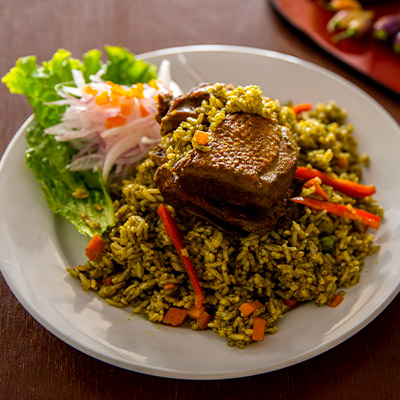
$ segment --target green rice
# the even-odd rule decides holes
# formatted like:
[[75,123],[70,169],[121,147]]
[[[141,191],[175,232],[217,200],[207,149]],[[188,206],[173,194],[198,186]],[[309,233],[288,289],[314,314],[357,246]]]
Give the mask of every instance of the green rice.
[[[295,299],[300,302],[314,302],[319,306],[328,305],[336,294],[358,283],[365,259],[379,249],[373,243],[373,236],[362,223],[300,206],[299,218],[287,225],[261,236],[252,233],[240,238],[228,234],[200,219],[191,226],[184,226],[173,208],[168,207],[185,236],[183,241],[205,295],[204,305],[213,318],[208,326],[231,346],[243,347],[252,342],[253,324],[256,316],[267,320],[265,333],[277,332],[278,322],[290,309],[284,302],[288,299]],[[112,306],[129,307],[136,313],[144,314],[151,322],[162,322],[165,313],[171,306],[188,309],[194,304],[194,293],[185,269],[156,212],[163,199],[153,179],[157,167],[149,157],[137,167],[134,176],[110,187],[114,201],[116,225],[107,232],[105,249],[99,259],[68,269],[74,278],[80,279],[83,290],[94,290]],[[290,128],[300,148],[299,165],[317,168],[325,172],[355,181],[360,181],[362,164],[368,163],[368,157],[358,155],[352,124],[346,123],[346,112],[333,102],[316,105],[313,110],[296,115],[289,106],[262,96],[258,88],[251,86],[227,91],[223,85],[216,84],[210,90],[210,101],[204,101],[197,111],[198,117],[184,122],[174,131],[162,139],[171,166],[192,147],[191,140],[196,129],[212,132],[228,113],[239,112],[256,113],[276,120]],[[354,199],[323,185],[331,202],[351,205],[382,216],[382,211],[372,198]],[[258,299],[263,305],[251,315],[245,318],[239,310],[241,303]],[[338,159],[346,159],[349,165],[345,168],[338,165]],[[175,290],[164,290],[166,283],[175,283]],[[101,281],[113,275],[111,286]],[[198,329],[197,321],[190,321],[192,329]],[[323,249],[328,237],[329,249]]]

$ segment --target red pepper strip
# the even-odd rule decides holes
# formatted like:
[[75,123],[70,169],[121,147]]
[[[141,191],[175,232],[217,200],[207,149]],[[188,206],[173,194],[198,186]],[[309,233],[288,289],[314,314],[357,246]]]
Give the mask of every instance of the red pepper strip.
[[184,249],[180,236],[181,236],[176,224],[170,213],[163,203],[157,208],[157,213],[160,217],[164,225],[166,230],[174,245],[183,263],[188,274],[194,290],[195,294],[195,306],[199,309],[201,309],[204,298],[203,293],[194,269],[190,259],[182,254],[182,249]]
[[311,179],[315,177],[319,177],[323,183],[328,185],[341,192],[347,195],[358,198],[363,198],[373,194],[377,191],[374,186],[369,186],[361,184],[347,180],[339,178],[335,178],[328,175],[318,170],[304,167],[298,167],[295,173],[295,178],[306,180]]
[[300,104],[299,104],[292,106],[292,110],[297,114],[298,114],[304,111],[309,111],[312,107],[313,105],[310,103],[302,103]]
[[374,229],[378,229],[380,225],[380,218],[377,216],[366,211],[360,209],[354,208],[350,211],[345,205],[337,204],[325,201],[323,201],[311,198],[306,198],[299,196],[290,199],[291,201],[302,204],[306,206],[320,211],[325,210],[330,213],[346,218],[352,219],[359,220],[368,226]]
[[303,186],[306,188],[310,188],[314,185],[315,189],[313,194],[319,196],[324,200],[328,200],[329,198],[327,194],[323,189],[320,184],[317,177],[315,177],[305,182]]

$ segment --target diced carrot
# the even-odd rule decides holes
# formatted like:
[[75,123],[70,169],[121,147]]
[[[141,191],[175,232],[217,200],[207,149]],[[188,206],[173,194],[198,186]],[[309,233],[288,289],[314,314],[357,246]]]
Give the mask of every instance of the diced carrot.
[[110,102],[111,106],[116,107],[120,104],[119,103],[120,95],[113,93],[111,93],[111,97]]
[[85,253],[88,259],[92,261],[96,260],[99,257],[103,250],[105,245],[105,241],[97,234],[95,234],[91,239],[88,245],[85,250]]
[[103,105],[108,104],[110,100],[107,92],[105,91],[103,91],[103,92],[95,97],[95,103],[98,105]]
[[338,157],[336,161],[337,166],[339,166],[341,168],[347,168],[349,164],[349,162],[347,158],[343,157]]
[[329,307],[335,308],[336,307],[342,302],[344,298],[342,294],[337,294],[337,296],[336,294],[330,303],[329,302]]
[[208,324],[212,321],[213,317],[210,314],[203,310],[200,314],[199,318],[197,320],[198,327],[203,330],[207,329],[208,328]]
[[193,141],[201,145],[206,145],[209,139],[209,133],[204,131],[196,130],[193,137]]
[[197,308],[196,305],[192,305],[187,311],[189,318],[193,319],[197,319],[201,316],[199,315],[204,311],[204,307],[202,306],[201,308]]
[[121,272],[119,272],[109,276],[101,281],[100,284],[104,286],[109,286],[113,284],[113,283],[112,279],[117,276],[121,274]]
[[248,316],[252,314],[255,310],[260,308],[262,307],[262,303],[257,300],[249,302],[247,302],[243,303],[239,308],[239,310],[242,314],[244,316]]
[[177,326],[182,325],[185,320],[187,316],[187,312],[186,310],[173,307],[170,307],[166,313],[163,318],[163,323],[174,326]]
[[155,79],[151,79],[148,84],[151,87],[157,90],[159,89],[159,87],[156,80]]
[[110,129],[115,127],[119,127],[125,125],[127,120],[126,118],[120,115],[115,115],[117,116],[110,117],[106,119],[105,126],[106,129]]
[[285,305],[291,308],[293,308],[298,305],[298,300],[294,299],[284,299],[283,301]]
[[265,332],[266,320],[262,318],[258,317],[259,318],[255,318],[253,326],[253,330],[252,339],[256,341],[260,341],[264,340]]
[[168,283],[164,285],[164,290],[171,290],[176,288],[177,287],[175,283]]
[[119,105],[121,113],[124,116],[128,116],[131,114],[132,110],[132,102],[125,98],[123,98],[119,100]]
[[141,117],[145,117],[149,115],[150,114],[148,110],[141,104],[140,104],[139,108]]
[[90,85],[87,85],[85,89],[85,91],[86,93],[91,95],[96,96],[98,92],[95,88],[94,90]]
[[297,114],[298,114],[304,111],[308,111],[312,108],[312,104],[310,103],[303,103],[301,104],[300,104],[292,106],[292,110]]

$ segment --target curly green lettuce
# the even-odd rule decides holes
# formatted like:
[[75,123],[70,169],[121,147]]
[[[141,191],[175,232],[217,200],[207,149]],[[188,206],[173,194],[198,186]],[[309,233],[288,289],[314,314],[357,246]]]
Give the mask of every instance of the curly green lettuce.
[[12,93],[24,95],[32,107],[36,123],[26,132],[27,146],[25,157],[26,162],[40,184],[48,205],[53,212],[66,218],[80,232],[89,237],[97,233],[102,233],[115,223],[113,205],[102,178],[101,171],[70,171],[67,167],[75,152],[68,142],[57,142],[52,135],[44,135],[44,128],[60,123],[65,107],[47,104],[59,99],[56,89],[57,84],[73,81],[72,74],[73,69],[81,70],[86,80],[91,76],[103,69],[102,78],[120,84],[131,85],[138,82],[146,83],[157,76],[155,66],[138,59],[124,47],[106,46],[107,62],[102,62],[102,52],[96,49],[89,51],[79,60],[71,57],[71,53],[63,49],[58,50],[49,61],[38,65],[36,57],[32,56],[19,58],[14,66],[2,79]]

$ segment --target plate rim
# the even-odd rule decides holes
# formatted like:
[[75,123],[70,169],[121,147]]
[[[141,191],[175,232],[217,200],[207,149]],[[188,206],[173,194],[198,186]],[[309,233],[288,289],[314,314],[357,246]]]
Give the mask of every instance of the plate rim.
[[[64,334],[61,330],[54,326],[35,309],[26,302],[24,296],[17,290],[10,277],[4,275],[3,261],[0,257],[0,267],[3,277],[13,294],[29,314],[46,329],[58,338],[78,350],[96,359],[131,371],[155,376],[179,379],[205,380],[228,379],[250,376],[276,371],[299,363],[308,360],[333,348],[347,340],[370,323],[390,304],[400,291],[400,279],[395,290],[366,318],[333,340],[322,344],[290,359],[293,361],[288,364],[284,361],[272,368],[259,367],[243,372],[223,373],[217,376],[210,376],[206,373],[202,374],[185,371],[178,371],[161,367],[135,364],[121,361],[89,348],[73,338]],[[220,45],[192,45],[160,49],[136,55],[137,58],[144,59],[157,56],[172,55],[181,52],[197,52],[201,51],[210,52],[217,52],[222,51],[230,53],[250,54],[259,55],[303,65],[324,75],[340,81],[353,90],[360,93],[376,106],[377,104],[396,129],[398,134],[400,134],[399,128],[392,116],[368,94],[346,79],[327,69],[297,57],[269,50],[242,46]],[[34,117],[30,116],[17,131],[7,147],[0,161],[0,176],[16,143],[24,134],[27,128],[33,121]]]

